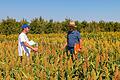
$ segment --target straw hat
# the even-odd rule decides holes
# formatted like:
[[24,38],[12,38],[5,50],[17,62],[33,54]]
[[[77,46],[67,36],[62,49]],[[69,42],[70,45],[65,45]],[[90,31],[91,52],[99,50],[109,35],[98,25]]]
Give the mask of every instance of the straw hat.
[[69,24],[69,26],[74,27],[78,27],[76,26],[74,21],[70,21]]

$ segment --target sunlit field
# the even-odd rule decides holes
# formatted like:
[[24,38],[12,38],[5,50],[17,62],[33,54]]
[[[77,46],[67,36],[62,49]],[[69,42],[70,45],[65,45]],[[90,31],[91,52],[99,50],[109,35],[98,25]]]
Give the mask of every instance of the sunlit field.
[[24,54],[22,63],[20,63],[20,60],[18,56],[18,45],[17,38],[18,40],[18,35],[11,35],[7,36],[3,35],[0,35],[0,79],[5,80],[119,80],[120,78],[120,32],[101,32],[97,33],[81,33],[82,43],[82,49],[80,53],[79,54],[78,59],[73,62],[69,54],[67,57],[65,50],[61,49],[64,45],[66,41],[66,34],[28,34],[29,39],[39,43],[39,51],[35,53],[35,52],[32,51],[30,57],[29,62]]

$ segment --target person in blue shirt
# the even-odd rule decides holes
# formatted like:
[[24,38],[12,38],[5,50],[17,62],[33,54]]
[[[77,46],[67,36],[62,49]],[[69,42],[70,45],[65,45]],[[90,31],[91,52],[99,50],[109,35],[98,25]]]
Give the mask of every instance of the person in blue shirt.
[[[70,29],[67,34],[67,42],[65,46],[67,47],[67,49],[70,53],[72,60],[74,60],[78,57],[76,57],[77,55],[75,54],[79,52],[78,51],[82,50],[81,49],[81,44],[82,40],[81,42],[80,32],[75,29],[76,27],[75,22],[74,21],[70,21],[68,27],[69,25],[69,29]],[[76,48],[76,45],[78,45],[80,46]],[[78,49],[77,52],[76,51],[76,49]],[[68,53],[67,52],[67,54],[68,54]]]

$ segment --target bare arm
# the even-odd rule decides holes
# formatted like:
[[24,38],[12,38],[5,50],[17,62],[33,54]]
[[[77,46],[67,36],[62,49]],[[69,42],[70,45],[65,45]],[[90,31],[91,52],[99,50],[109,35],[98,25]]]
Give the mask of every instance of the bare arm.
[[80,46],[80,50],[82,47],[82,40],[80,38],[80,44],[79,42]]
[[78,51],[81,51],[82,47],[82,40],[80,38],[79,47]]
[[32,49],[32,50],[37,52],[38,50],[37,46],[36,48],[35,48],[31,46],[26,42],[24,42],[24,45],[31,49]]

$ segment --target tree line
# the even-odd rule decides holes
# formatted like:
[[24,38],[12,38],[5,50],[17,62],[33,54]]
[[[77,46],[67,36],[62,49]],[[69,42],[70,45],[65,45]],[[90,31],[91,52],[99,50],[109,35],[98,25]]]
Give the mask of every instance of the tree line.
[[[0,34],[10,35],[11,34],[16,34],[20,33],[22,29],[21,28],[22,25],[25,24],[29,24],[30,26],[30,33],[32,34],[36,34],[47,33],[45,34],[54,33],[62,33],[67,32],[69,28],[68,29],[68,24],[70,20],[71,19],[65,19],[65,20],[60,22],[58,21],[54,21],[53,19],[49,20],[46,20],[41,17],[32,19],[31,22],[26,21],[28,20],[23,19],[20,21],[16,21],[16,19],[11,18],[7,17],[7,19],[2,19],[0,23]],[[119,32],[120,30],[120,24],[119,22],[115,22],[111,21],[110,22],[106,22],[102,20],[98,22],[93,21],[89,22],[85,21],[81,21],[81,22],[76,20],[75,22],[77,27],[76,29],[81,32]]]

